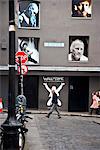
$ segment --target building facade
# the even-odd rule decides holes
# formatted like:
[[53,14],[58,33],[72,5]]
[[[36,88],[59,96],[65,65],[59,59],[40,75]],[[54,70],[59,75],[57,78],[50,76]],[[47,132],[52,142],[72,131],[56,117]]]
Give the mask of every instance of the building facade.
[[[88,4],[88,8],[85,7],[84,0],[78,0],[76,3],[76,0],[31,0],[24,1],[26,0],[16,0],[15,3],[16,40],[15,42],[16,46],[16,53],[19,51],[23,51],[28,55],[28,60],[25,66],[28,66],[28,70],[27,74],[23,76],[23,92],[27,99],[27,108],[36,109],[47,109],[47,103],[49,99],[50,89],[54,86],[59,89],[59,99],[61,100],[62,104],[61,110],[68,111],[81,111],[88,112],[91,101],[91,93],[94,91],[100,90],[100,61],[99,57],[100,53],[100,23],[99,19],[100,9],[100,0],[87,0]],[[0,3],[0,97],[3,98],[5,107],[7,107],[8,91],[9,53],[9,2],[5,0],[1,0]],[[74,41],[76,42],[76,45],[80,45],[80,49],[82,57],[79,60],[77,55],[75,59],[72,58],[75,56],[75,49],[79,49],[76,47],[72,48]],[[83,10],[81,15],[77,14],[74,10],[74,8],[77,9],[80,1]],[[16,66],[16,97],[18,94],[18,72]],[[45,85],[44,82],[49,87],[49,91]],[[71,55],[74,51],[74,56]]]

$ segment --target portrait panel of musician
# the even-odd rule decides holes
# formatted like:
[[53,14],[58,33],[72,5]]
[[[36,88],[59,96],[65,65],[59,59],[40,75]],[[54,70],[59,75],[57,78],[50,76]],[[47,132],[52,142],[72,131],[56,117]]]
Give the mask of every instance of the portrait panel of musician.
[[34,1],[30,1],[26,0],[28,1],[21,1],[17,2],[16,8],[17,18],[18,21],[17,22],[18,28],[24,28],[22,27],[29,28],[34,28],[39,27],[39,7],[40,7],[38,2]]
[[89,40],[89,36],[69,36],[69,48],[68,61],[77,62],[88,62],[88,50]]
[[38,49],[39,45],[39,38],[29,37],[19,37],[18,40],[18,51],[23,51],[27,54],[28,58],[27,66],[28,65],[38,65],[39,63],[39,47]]
[[91,18],[92,16],[92,0],[72,0],[72,17],[75,17],[80,18],[78,17],[83,18]]

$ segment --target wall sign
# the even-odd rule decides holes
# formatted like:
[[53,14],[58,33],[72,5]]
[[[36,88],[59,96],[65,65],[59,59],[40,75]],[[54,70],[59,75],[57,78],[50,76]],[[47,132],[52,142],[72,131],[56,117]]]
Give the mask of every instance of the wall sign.
[[64,43],[62,42],[44,42],[44,47],[64,47]]
[[44,76],[43,78],[44,82],[64,82],[64,77],[46,77]]

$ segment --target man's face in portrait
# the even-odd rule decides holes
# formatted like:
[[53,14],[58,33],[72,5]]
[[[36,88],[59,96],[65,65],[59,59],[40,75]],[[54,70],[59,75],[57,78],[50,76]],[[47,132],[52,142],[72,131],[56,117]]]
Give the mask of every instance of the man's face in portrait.
[[[78,3],[77,7],[80,12],[83,12],[87,14],[88,12],[89,14],[90,9],[90,5],[88,0],[82,0],[84,1],[80,1],[80,3]],[[85,16],[85,14],[82,15]]]
[[87,1],[85,1],[81,3],[83,8],[83,11],[88,12],[89,6],[89,2]]
[[22,40],[20,46],[21,50],[25,52],[27,55],[31,55],[30,54],[29,41],[27,40]]
[[37,14],[38,12],[38,8],[37,4],[33,3],[31,3],[28,8],[29,12],[30,15],[33,16]]
[[82,7],[85,12],[89,7],[89,2],[86,0],[87,1],[80,2],[78,6],[79,9],[82,10]]
[[88,14],[91,14],[91,9],[90,4],[88,0],[82,0],[84,1],[80,2],[80,5],[78,7],[79,9],[82,13],[85,18]]
[[76,43],[73,44],[72,53],[72,59],[76,61],[79,61],[84,52],[84,43],[78,40],[74,41]]

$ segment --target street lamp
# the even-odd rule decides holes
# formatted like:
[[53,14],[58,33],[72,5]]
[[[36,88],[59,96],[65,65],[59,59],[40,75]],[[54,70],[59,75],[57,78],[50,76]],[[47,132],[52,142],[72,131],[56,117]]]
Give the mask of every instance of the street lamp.
[[3,149],[6,150],[18,150],[19,142],[19,138],[18,129],[22,126],[21,123],[18,122],[16,118],[15,111],[15,76],[16,78],[15,73],[15,19],[14,4],[14,0],[9,0],[9,82],[8,99],[8,114],[7,118],[3,124],[1,126],[4,130],[4,136]]

